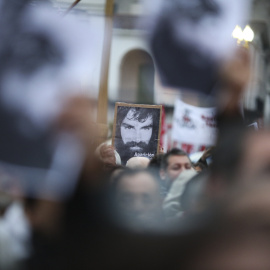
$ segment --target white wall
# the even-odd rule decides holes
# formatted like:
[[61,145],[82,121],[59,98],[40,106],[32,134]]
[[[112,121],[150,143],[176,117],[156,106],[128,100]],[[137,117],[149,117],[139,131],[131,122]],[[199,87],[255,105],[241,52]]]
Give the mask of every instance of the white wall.
[[149,52],[148,47],[144,39],[143,32],[136,30],[124,30],[114,29],[113,36],[111,51],[110,65],[109,74],[109,84],[108,91],[109,99],[113,101],[121,101],[121,97],[119,97],[120,82],[121,76],[121,64],[124,57],[129,51],[136,49],[141,49]]
[[[104,9],[106,1],[107,0],[82,0],[76,5],[76,9],[84,10],[85,11],[89,14],[94,14],[98,15],[100,14],[104,14]],[[73,2],[74,4],[74,0],[51,0],[51,1],[56,8],[63,9],[67,9]]]
[[[100,79],[102,56],[102,50],[103,50],[105,22],[104,11],[106,0],[83,0],[74,8],[77,10],[81,10],[86,12],[86,15],[87,16],[79,17],[87,25],[87,29],[89,29],[89,33],[88,33],[91,37],[92,42],[91,46],[88,50],[92,50],[93,57],[91,63],[88,64],[92,66],[90,72],[84,79],[81,83],[82,87],[92,93],[95,93],[95,97],[98,98],[98,92],[100,83]],[[51,0],[51,1],[56,9],[59,9],[60,12],[64,12],[75,0]],[[70,16],[77,16],[77,13],[71,13]],[[92,16],[87,15],[88,14]]]

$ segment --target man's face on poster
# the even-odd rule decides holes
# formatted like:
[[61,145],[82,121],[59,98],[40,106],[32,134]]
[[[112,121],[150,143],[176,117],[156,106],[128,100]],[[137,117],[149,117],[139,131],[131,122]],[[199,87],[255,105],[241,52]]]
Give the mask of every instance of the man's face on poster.
[[130,152],[136,152],[140,153],[144,152],[147,148],[150,140],[152,136],[153,128],[153,117],[150,115],[142,121],[139,121],[135,116],[134,118],[135,111],[134,109],[130,109],[121,124],[120,130],[123,143],[124,143],[125,147],[127,147]]

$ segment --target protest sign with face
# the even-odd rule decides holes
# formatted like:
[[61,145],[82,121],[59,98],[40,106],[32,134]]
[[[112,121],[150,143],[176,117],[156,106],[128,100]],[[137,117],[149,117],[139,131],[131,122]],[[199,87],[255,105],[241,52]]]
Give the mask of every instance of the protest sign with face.
[[116,103],[115,109],[115,113],[113,133],[113,141],[112,143],[121,157],[122,164],[126,164],[127,160],[132,157],[146,157],[150,159],[159,151],[160,128],[162,109],[162,105],[142,105],[122,103]]
[[218,70],[222,61],[229,58],[232,54],[236,47],[235,42],[232,38],[232,32],[237,24],[244,25],[249,12],[250,0],[229,0],[225,1],[221,0],[159,0],[159,8],[155,8],[155,12],[149,22],[150,33],[150,45],[157,69],[163,85],[175,88],[187,90],[191,90],[207,95],[212,94],[217,87]]
[[[73,193],[84,158],[84,151],[80,141],[72,132],[68,132],[56,127],[56,123],[71,97],[84,95],[85,91],[81,88],[83,80],[96,68],[94,64],[98,54],[96,49],[101,47],[95,36],[97,29],[80,21],[74,17],[60,17],[51,6],[37,0],[34,5],[30,0],[20,1],[13,1],[5,0],[0,2],[0,24],[6,26],[0,29],[1,44],[0,49],[0,124],[3,128],[0,137],[0,190],[22,196],[56,200],[65,198]],[[89,98],[95,98],[96,93],[89,91]]]

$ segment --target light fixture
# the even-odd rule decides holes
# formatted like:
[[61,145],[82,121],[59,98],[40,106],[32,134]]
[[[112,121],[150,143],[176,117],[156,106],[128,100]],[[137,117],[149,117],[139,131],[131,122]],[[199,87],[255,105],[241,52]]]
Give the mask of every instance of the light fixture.
[[244,40],[247,42],[252,42],[254,38],[254,33],[250,26],[248,25],[247,25],[244,30],[243,33]]
[[240,26],[238,25],[237,25],[234,30],[232,34],[233,38],[237,39],[240,43],[242,41],[244,37],[243,36],[243,32]]
[[254,33],[250,26],[248,24],[243,31],[242,29],[238,24],[233,31],[232,33],[232,37],[236,39],[238,44],[241,45],[243,40],[245,41],[244,47],[248,47],[248,43],[252,42],[254,38]]

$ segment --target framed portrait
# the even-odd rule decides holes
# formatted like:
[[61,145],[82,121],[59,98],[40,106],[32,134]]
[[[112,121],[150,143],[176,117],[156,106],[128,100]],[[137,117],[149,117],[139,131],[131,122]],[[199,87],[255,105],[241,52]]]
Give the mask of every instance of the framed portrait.
[[130,104],[117,102],[115,105],[115,112],[113,130],[112,144],[120,155],[122,164],[125,165],[128,159],[132,157],[145,157],[152,159],[159,151],[160,132],[161,128],[162,105],[148,105]]

